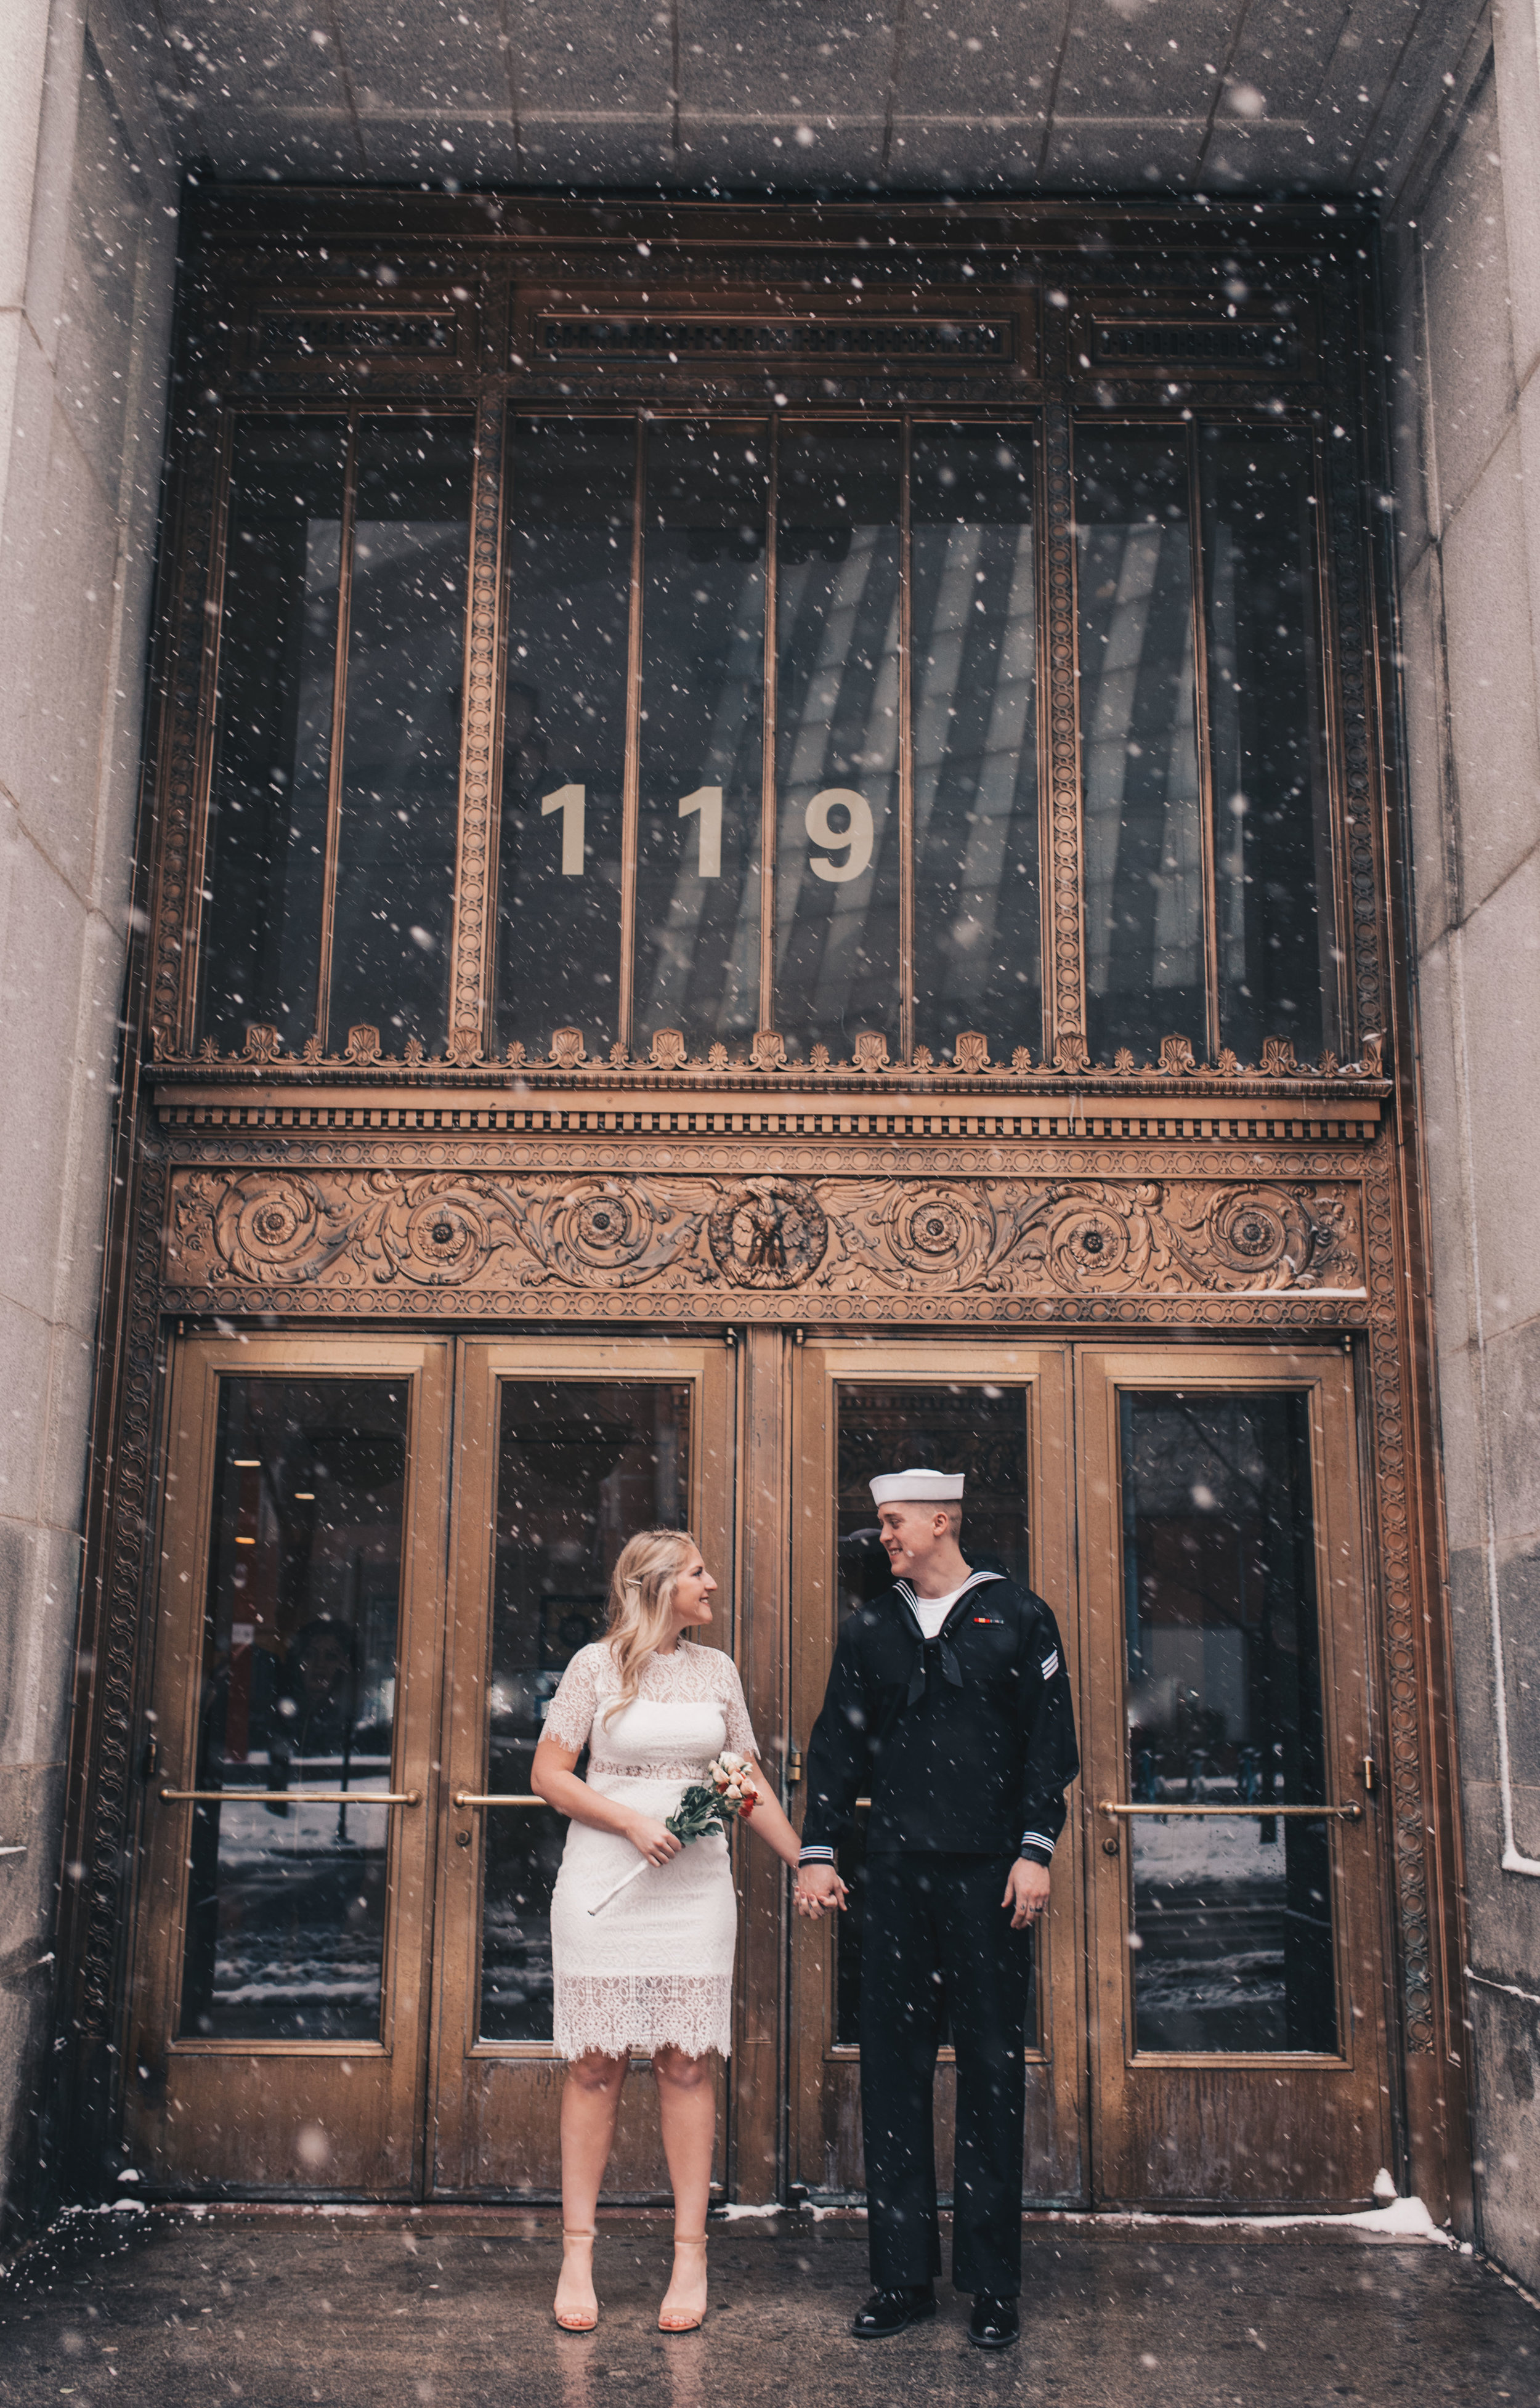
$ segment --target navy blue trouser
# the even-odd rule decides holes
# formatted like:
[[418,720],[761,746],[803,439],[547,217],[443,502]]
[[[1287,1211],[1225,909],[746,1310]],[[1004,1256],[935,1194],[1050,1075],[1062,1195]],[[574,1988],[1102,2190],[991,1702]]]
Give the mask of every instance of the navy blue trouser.
[[1025,2094],[1024,2044],[1032,1942],[1030,1928],[1015,1931],[1000,1901],[1014,1856],[875,1854],[867,1859],[863,1923],[859,2040],[871,2277],[879,2289],[928,2283],[942,2272],[933,2139],[933,2083],[943,2004],[949,2013],[957,2066],[953,2270],[958,2290],[1010,2299],[1019,2295]]

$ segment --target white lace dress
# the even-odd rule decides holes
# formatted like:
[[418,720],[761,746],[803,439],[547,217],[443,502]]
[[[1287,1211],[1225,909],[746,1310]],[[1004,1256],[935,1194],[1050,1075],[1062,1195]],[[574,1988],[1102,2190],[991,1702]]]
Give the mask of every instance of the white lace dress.
[[[688,1843],[667,1865],[650,1868],[595,1916],[588,1910],[641,1860],[628,1839],[571,1822],[552,1904],[555,2053],[569,2060],[595,2049],[610,2055],[646,2054],[669,2043],[689,2056],[729,2052],[731,1987],[738,1913],[727,1841],[718,1831]],[[619,1677],[607,1641],[586,1645],[569,1662],[547,1714],[541,1735],[574,1752],[589,1746],[588,1786],[662,1821],[677,1808],[684,1790],[724,1747],[758,1758],[737,1670],[726,1653],[681,1640],[672,1653],[645,1660],[637,1699],[607,1724],[601,1709],[619,1691]]]

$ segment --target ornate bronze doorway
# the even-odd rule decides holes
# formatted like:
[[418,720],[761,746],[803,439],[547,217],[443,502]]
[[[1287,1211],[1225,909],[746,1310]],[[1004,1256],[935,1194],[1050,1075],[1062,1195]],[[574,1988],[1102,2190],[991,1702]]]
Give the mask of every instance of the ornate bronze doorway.
[[[299,2190],[478,2198],[551,2196],[560,2180],[548,1911],[563,1828],[527,1785],[542,1716],[568,1658],[601,1628],[609,1569],[632,1528],[689,1522],[724,1578],[719,1643],[743,1645],[735,1601],[746,1555],[780,1534],[747,1526],[739,1351],[717,1338],[189,1340],[176,1363],[154,1711],[158,1751],[134,1996],[132,2146],[155,2186],[196,2193]],[[1389,2148],[1379,1834],[1350,1372],[1342,1351],[824,1338],[783,1351],[760,1440],[789,1461],[790,1559],[770,1656],[789,1672],[789,1723],[762,1671],[746,1663],[767,1762],[782,1769],[792,1807],[840,1614],[885,1583],[866,1482],[915,1454],[969,1474],[966,1552],[1040,1588],[1055,1607],[1078,1694],[1084,1758],[1036,1971],[1024,2189],[1037,2200],[1317,2201],[1364,2195]],[[746,1906],[744,1988],[790,1946],[785,2100],[727,2098],[739,2063],[725,2085],[719,2182],[727,2187],[736,2134],[786,2126],[788,2184],[810,2196],[851,2198],[861,2186],[856,2059],[862,1853],[859,1823],[845,1856],[855,1905],[836,1928],[786,1926],[774,1870],[739,1856]],[[664,2183],[652,2085],[630,2085],[609,2186],[619,2199],[656,2196]],[[943,2051],[937,2127],[945,2187],[951,2072]]]
[[[1340,208],[540,206],[490,195],[213,192],[190,209],[134,996],[104,1335],[62,1952],[81,2183],[129,2149],[168,2183],[481,2194],[554,2179],[539,1931],[553,1831],[525,1799],[531,1716],[604,1576],[606,1483],[698,1518],[732,1577],[731,1638],[769,1754],[807,1739],[874,1432],[956,1431],[955,1388],[989,1434],[992,1542],[1048,1591],[1081,1670],[1087,1821],[1040,1969],[1030,2186],[1044,2198],[1362,2197],[1379,2160],[1441,2209],[1463,2164],[1458,1880],[1424,1326],[1416,1043],[1403,971],[1371,230]],[[743,2002],[722,2180],[743,2199],[855,2185],[850,2046],[858,1935],[816,1961],[754,1852],[744,1858]],[[1315,2152],[1289,2160],[1263,2109],[1281,2082]],[[640,2092],[616,2181],[640,2183],[650,2146]],[[1359,1756],[1385,1766],[1382,1800],[1348,1781]]]

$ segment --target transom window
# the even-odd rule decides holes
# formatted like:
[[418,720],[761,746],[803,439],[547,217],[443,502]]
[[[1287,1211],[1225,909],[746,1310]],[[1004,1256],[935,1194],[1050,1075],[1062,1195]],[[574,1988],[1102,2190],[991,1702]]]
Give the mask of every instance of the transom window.
[[[472,878],[485,905],[484,1043],[540,1060],[558,1026],[580,1028],[592,1059],[679,1030],[689,1059],[725,1067],[774,1029],[790,1061],[842,1060],[871,1032],[891,1060],[948,1063],[962,1031],[984,1030],[996,1061],[1036,1064],[1044,1047],[1040,658],[1045,622],[1039,430],[1034,417],[513,411],[506,426],[494,838],[468,862],[460,810],[475,422],[467,412],[355,407],[347,412],[241,416],[232,437],[199,959],[202,1036],[237,1050],[250,1023],[272,1024],[289,1054],[338,1052],[355,1023],[377,1025],[385,1054],[421,1059],[446,1045],[457,882]],[[1072,438],[1084,1028],[1094,1061],[1134,1068],[1175,1035],[1202,1060],[1255,1059],[1278,1036],[1306,1060],[1340,1043],[1336,894],[1314,437],[1298,425],[1207,422],[1087,417]]]

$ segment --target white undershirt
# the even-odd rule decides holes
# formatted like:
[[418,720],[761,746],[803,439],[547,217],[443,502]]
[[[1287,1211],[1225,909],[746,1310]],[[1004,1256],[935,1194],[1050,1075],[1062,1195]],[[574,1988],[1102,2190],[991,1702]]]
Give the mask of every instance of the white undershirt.
[[927,1641],[938,1637],[949,1612],[974,1575],[971,1571],[966,1581],[945,1596],[934,1598],[914,1597],[914,1612]]

